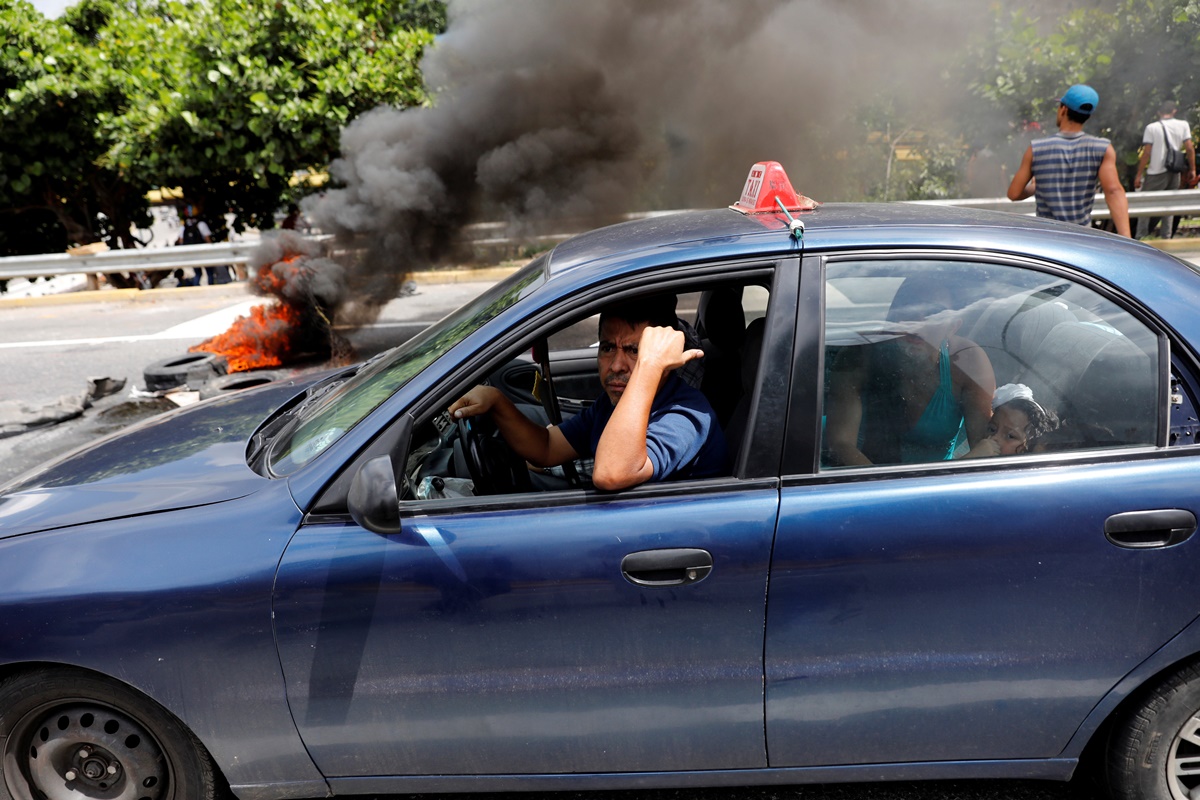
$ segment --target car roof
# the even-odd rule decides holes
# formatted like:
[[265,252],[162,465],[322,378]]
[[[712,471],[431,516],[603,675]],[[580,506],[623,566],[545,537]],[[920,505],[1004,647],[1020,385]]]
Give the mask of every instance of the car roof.
[[[794,215],[804,223],[803,248],[806,252],[849,247],[901,247],[974,248],[1006,250],[1050,257],[1060,248],[1090,250],[1089,245],[1128,247],[1150,250],[1149,246],[1088,228],[1015,213],[902,202],[885,203],[831,203]],[[549,278],[561,278],[572,272],[600,270],[608,274],[634,262],[763,256],[771,257],[800,252],[801,246],[790,237],[786,218],[782,213],[744,214],[728,208],[653,215],[591,231],[563,242],[550,253],[547,268]]]

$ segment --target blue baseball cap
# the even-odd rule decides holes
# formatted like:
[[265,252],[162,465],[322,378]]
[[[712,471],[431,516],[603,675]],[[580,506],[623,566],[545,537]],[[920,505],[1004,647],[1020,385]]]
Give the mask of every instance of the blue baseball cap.
[[1059,100],[1062,105],[1079,114],[1090,115],[1096,110],[1099,100],[1098,94],[1092,87],[1082,84],[1077,84],[1070,87]]

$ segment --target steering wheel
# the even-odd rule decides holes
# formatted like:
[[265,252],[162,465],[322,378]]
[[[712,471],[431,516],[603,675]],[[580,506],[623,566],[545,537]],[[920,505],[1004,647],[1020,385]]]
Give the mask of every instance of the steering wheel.
[[495,425],[487,414],[456,419],[459,442],[469,475],[474,484],[477,495],[498,494],[532,490],[532,483],[524,460],[518,457],[501,438],[495,435]]

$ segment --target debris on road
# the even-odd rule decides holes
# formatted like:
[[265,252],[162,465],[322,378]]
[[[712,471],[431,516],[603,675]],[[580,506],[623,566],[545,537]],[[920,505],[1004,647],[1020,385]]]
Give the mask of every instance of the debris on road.
[[19,401],[0,401],[0,437],[14,436],[33,429],[55,424],[80,416],[98,399],[117,393],[124,388],[126,380],[107,377],[93,377],[87,379],[87,388],[78,395],[63,396],[57,401],[38,408]]

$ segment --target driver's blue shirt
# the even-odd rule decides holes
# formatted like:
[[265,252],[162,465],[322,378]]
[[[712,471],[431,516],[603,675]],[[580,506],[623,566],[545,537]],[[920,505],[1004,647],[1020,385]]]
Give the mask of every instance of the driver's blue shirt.
[[[656,395],[651,408],[646,442],[647,454],[653,466],[651,481],[672,480],[709,477],[728,473],[727,444],[715,412],[704,395],[672,373]],[[593,457],[602,433],[615,408],[607,395],[602,395],[596,402],[575,416],[564,421],[559,427],[565,438],[580,456]]]

